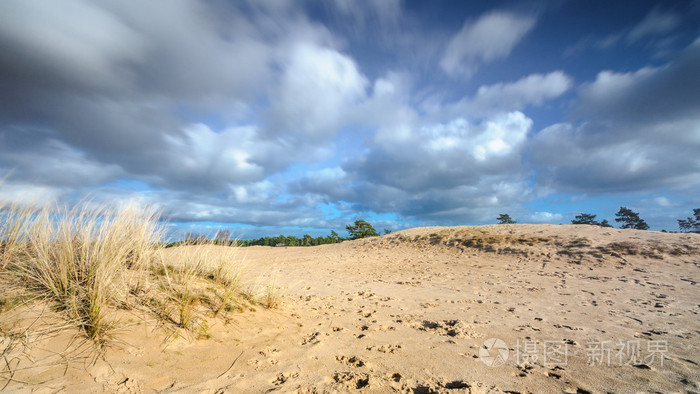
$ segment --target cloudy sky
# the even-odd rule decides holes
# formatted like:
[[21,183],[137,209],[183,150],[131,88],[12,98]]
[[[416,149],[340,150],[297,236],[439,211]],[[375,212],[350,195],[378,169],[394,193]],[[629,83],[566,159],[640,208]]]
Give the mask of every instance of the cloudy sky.
[[327,234],[358,218],[368,219],[379,229],[398,229],[422,225],[492,224],[500,212],[524,223],[567,223],[581,211],[612,221],[619,206],[634,208],[655,229],[677,230],[676,219],[687,217],[700,201],[700,1],[550,1],[250,0],[246,1],[2,0],[0,6],[0,176],[5,176],[2,199],[27,199],[36,194],[68,203],[87,197],[99,201],[142,200],[160,207],[173,224],[173,231],[209,232],[224,226],[243,238],[280,234]]

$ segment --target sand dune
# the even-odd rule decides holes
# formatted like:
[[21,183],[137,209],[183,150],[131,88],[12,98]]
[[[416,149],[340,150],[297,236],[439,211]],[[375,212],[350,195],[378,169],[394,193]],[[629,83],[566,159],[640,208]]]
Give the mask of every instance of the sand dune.
[[5,389],[9,391],[208,392],[387,392],[425,393],[444,392],[659,392],[700,391],[700,236],[570,225],[515,225],[413,228],[381,237],[307,248],[250,247],[239,251],[247,262],[249,279],[264,282],[271,272],[277,272],[279,284],[288,289],[280,309],[237,312],[208,320],[209,339],[198,339],[188,334],[170,335],[155,322],[136,311],[116,311],[125,323],[112,344],[101,353],[79,351],[90,346],[71,341],[75,333],[63,330],[50,338],[38,339],[29,353],[38,364],[52,352],[74,346],[73,358],[16,373]]

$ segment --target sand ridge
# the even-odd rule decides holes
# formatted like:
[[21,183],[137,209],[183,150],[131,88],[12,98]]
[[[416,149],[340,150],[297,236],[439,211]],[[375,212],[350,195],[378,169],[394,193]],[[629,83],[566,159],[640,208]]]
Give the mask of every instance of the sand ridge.
[[[396,392],[419,393],[448,392],[660,392],[700,390],[700,290],[700,236],[572,225],[559,226],[518,224],[471,227],[437,227],[410,229],[381,237],[313,247],[253,247],[242,249],[252,277],[264,278],[277,271],[279,283],[288,289],[281,309],[248,311],[209,321],[209,339],[198,339],[187,335],[167,336],[155,323],[121,311],[134,325],[117,333],[115,344],[86,362],[74,362],[16,375],[18,382],[9,382],[8,391],[47,390],[129,392]],[[499,339],[507,348],[483,348],[488,339]],[[52,343],[67,342],[71,333],[63,333],[54,338]],[[508,356],[502,366],[495,356],[502,353]]]

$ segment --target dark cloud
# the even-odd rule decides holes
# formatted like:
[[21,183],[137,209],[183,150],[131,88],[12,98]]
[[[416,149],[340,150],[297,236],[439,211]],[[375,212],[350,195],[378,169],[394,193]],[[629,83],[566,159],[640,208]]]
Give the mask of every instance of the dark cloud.
[[700,63],[700,41],[695,41],[672,62],[660,68],[647,68],[628,73],[601,72],[593,83],[582,85],[576,112],[586,120],[581,125],[561,124],[548,127],[536,135],[530,145],[532,162],[540,173],[538,181],[549,188],[602,193],[639,191],[665,187],[677,187],[700,181],[700,98],[700,81],[696,76]]
[[[700,83],[700,40],[678,53],[665,65],[652,64],[636,71],[600,71],[596,79],[574,88],[577,76],[563,63],[509,60],[518,51],[542,57],[526,38],[549,14],[463,8],[448,27],[427,24],[402,1],[372,1],[359,4],[342,0],[302,3],[271,0],[230,1],[160,0],[146,2],[69,0],[48,3],[37,0],[7,0],[0,3],[0,172],[12,171],[4,184],[4,193],[19,197],[22,190],[40,192],[57,199],[73,200],[89,194],[98,202],[141,198],[162,208],[170,219],[180,222],[217,221],[264,227],[342,228],[348,220],[371,212],[427,224],[486,223],[505,210],[539,221],[562,220],[557,213],[528,211],[523,205],[544,193],[575,190],[590,193],[630,192],[698,183]],[[632,46],[679,31],[686,22],[679,14],[659,9],[618,35]],[[578,92],[570,106],[573,124],[547,119],[538,134],[531,129],[539,120],[535,113],[563,107],[571,91]],[[468,78],[479,68],[483,81]],[[501,76],[500,62],[510,68]]]
[[292,190],[296,193],[307,193],[326,203],[355,202],[355,210],[385,213],[396,212],[407,218],[427,223],[458,223],[466,220],[485,221],[497,208],[514,207],[531,198],[529,188],[523,180],[528,177],[528,170],[523,167],[520,153],[532,122],[521,113],[515,111],[478,124],[471,124],[464,119],[423,126],[405,124],[379,130],[370,149],[357,157],[347,159],[341,168],[310,172],[294,184]]
[[[700,161],[697,154],[700,150],[700,144],[680,144],[669,141],[665,143],[655,143],[650,140],[634,138],[633,132],[639,130],[635,127],[629,140],[621,140],[616,136],[609,139],[590,137],[596,135],[614,134],[620,131],[620,125],[601,123],[588,123],[576,128],[565,124],[552,126],[540,132],[534,139],[531,145],[531,160],[538,172],[538,183],[542,186],[554,190],[592,193],[596,194],[647,191],[658,188],[682,186],[700,181]],[[657,130],[663,135],[656,135],[657,141],[663,138],[664,130]],[[677,132],[677,125],[664,132]],[[639,133],[653,134],[654,130],[644,130]]]
[[700,78],[696,78],[698,69],[700,69],[700,38],[680,53],[668,64],[659,68],[645,68],[631,73],[618,73],[610,71],[601,71],[594,82],[586,84],[580,89],[580,101],[578,105],[578,114],[582,117],[596,117],[629,123],[643,124],[673,119],[700,118]]
[[[103,171],[101,178],[76,175],[75,183],[98,185],[118,172],[162,188],[220,190],[231,184],[245,184],[258,181],[297,160],[316,157],[322,146],[300,144],[302,136],[335,130],[338,110],[363,94],[363,79],[350,59],[324,45],[327,34],[287,7],[238,4],[250,13],[225,3],[206,4],[192,1],[152,2],[134,7],[133,3],[113,1],[99,2],[71,0],[64,3],[46,4],[35,1],[10,1],[0,4],[0,43],[9,55],[0,59],[0,120],[6,127],[0,128],[0,138],[7,142],[1,147],[6,168],[22,167],[22,173],[36,179],[53,178],[54,168],[32,158],[38,147],[58,145],[88,163],[93,172]],[[267,96],[274,98],[270,111],[279,114],[270,124],[306,125],[285,130],[283,139],[259,126],[213,129],[198,126],[192,114],[207,120],[211,113],[231,124],[250,123],[251,104]],[[308,48],[301,56],[292,48]],[[319,73],[327,79],[314,80]]]

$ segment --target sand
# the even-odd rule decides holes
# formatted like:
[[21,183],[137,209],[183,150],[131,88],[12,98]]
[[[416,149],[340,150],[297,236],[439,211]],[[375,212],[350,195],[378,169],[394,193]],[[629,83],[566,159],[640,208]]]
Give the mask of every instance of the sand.
[[[612,229],[581,225],[515,225],[470,227],[437,227],[412,229],[380,237],[314,247],[251,247],[240,250],[248,265],[248,279],[268,283],[271,272],[277,272],[277,282],[287,290],[279,309],[256,308],[207,320],[208,339],[183,332],[174,334],[138,311],[116,311],[114,317],[124,322],[111,345],[99,353],[74,340],[76,335],[65,329],[49,339],[39,337],[21,365],[35,367],[16,372],[6,391],[155,392],[294,392],[305,393],[350,392],[386,393],[485,392],[700,392],[700,235]],[[70,348],[71,359],[56,360],[55,353]]]

